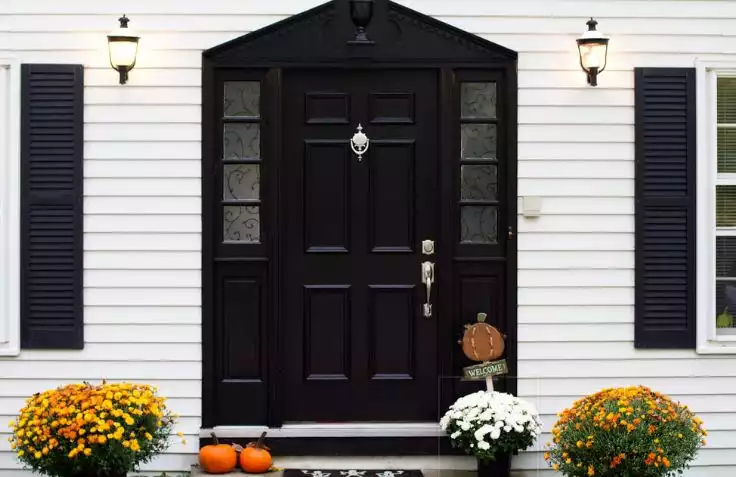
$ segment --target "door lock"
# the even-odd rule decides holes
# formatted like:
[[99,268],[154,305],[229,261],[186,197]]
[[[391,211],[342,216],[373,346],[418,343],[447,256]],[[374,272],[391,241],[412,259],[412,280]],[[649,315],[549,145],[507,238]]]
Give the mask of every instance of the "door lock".
[[423,240],[422,243],[422,253],[425,255],[433,255],[435,252],[435,245],[433,240]]

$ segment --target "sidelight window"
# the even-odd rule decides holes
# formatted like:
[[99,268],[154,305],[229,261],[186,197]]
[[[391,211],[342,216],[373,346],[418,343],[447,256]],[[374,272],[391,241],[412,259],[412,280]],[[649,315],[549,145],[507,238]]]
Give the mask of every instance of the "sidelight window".
[[496,103],[497,91],[496,82],[463,82],[460,88],[460,215],[460,242],[464,244],[498,244],[498,143],[497,139],[498,131]]
[[223,188],[222,194],[223,214],[223,242],[240,243],[261,243],[261,205],[260,188],[261,166],[261,142],[260,81],[225,81],[224,85],[223,112],[222,176]]

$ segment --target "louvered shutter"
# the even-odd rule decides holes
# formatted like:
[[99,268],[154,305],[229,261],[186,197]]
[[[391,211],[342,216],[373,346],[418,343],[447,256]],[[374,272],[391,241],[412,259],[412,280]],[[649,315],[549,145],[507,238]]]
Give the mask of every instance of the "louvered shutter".
[[691,68],[635,68],[635,141],[636,171],[635,308],[635,347],[640,348],[695,348],[696,313],[695,300],[696,295],[695,188],[696,145],[695,70]]
[[21,160],[22,164],[21,229],[21,303],[22,347],[28,349],[79,349],[83,347],[82,285],[82,214],[83,180],[82,167],[83,145],[83,67],[79,65],[43,65],[33,64],[22,67],[22,89]]

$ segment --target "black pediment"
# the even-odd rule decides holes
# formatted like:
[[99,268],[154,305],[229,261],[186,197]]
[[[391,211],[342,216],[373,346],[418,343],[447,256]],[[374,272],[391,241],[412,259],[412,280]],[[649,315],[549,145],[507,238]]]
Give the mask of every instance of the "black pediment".
[[460,63],[507,64],[516,60],[518,53],[403,6],[386,0],[376,0],[373,17],[367,28],[367,33],[372,43],[354,43],[356,29],[351,18],[348,0],[334,0],[266,27],[234,39],[205,51],[203,56],[216,65],[247,66],[278,64],[300,64],[357,62],[444,63]]

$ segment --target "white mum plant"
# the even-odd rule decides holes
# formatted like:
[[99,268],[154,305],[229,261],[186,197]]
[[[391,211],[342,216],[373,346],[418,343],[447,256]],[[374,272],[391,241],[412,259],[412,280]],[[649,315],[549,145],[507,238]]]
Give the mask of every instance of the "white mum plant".
[[440,426],[450,437],[452,445],[462,449],[467,453],[473,455],[479,460],[495,460],[505,455],[515,454],[531,446],[542,431],[542,424],[535,407],[530,403],[509,394],[492,391],[480,391],[460,398],[452,405],[440,421]]

